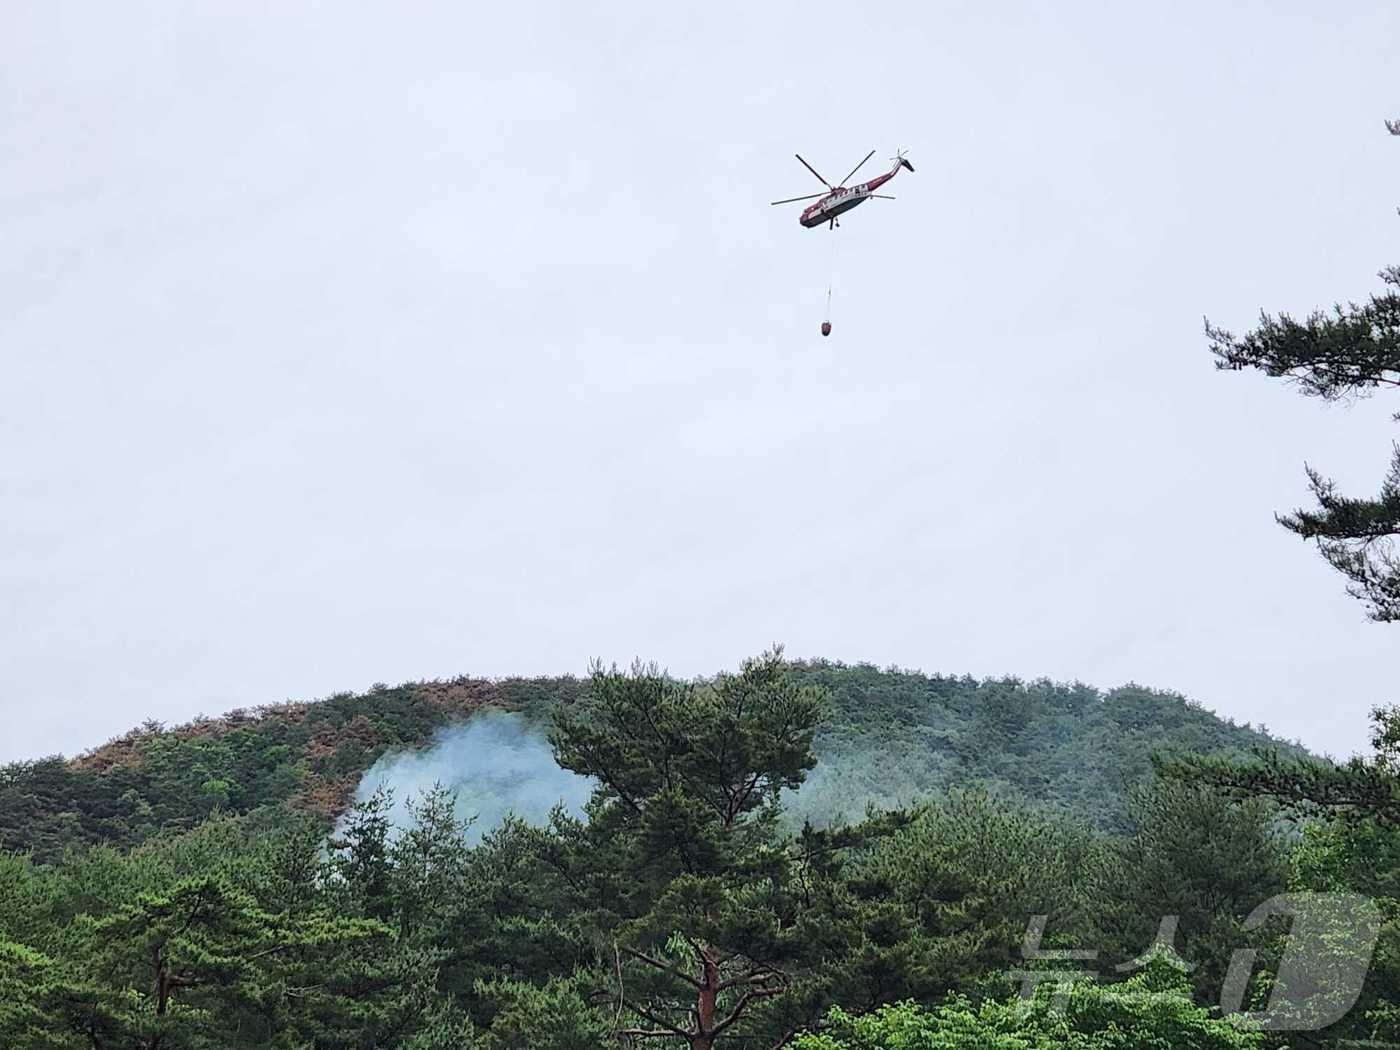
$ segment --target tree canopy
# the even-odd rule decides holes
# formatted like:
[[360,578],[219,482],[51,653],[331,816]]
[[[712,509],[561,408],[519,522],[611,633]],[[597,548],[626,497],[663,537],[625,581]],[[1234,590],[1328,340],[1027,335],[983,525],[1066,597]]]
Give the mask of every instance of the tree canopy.
[[[547,709],[555,758],[597,785],[582,815],[558,808],[543,827],[512,818],[475,839],[444,788],[414,798],[404,825],[384,791],[359,800],[330,826],[316,809],[291,800],[159,826],[134,845],[70,839],[56,855],[0,854],[0,1043],[18,1048],[364,1050],[587,1050],[674,1046],[688,1050],[828,1050],[927,1047],[1264,1047],[1270,1036],[1219,1015],[1223,978],[1241,948],[1254,952],[1249,1002],[1265,999],[1285,955],[1286,929],[1247,923],[1257,904],[1284,889],[1354,887],[1387,902],[1398,834],[1383,819],[1295,818],[1277,795],[1236,790],[1168,760],[1125,793],[1121,818],[1110,826],[1008,789],[1017,763],[987,764],[1004,775],[847,816],[848,798],[833,783],[807,794],[824,769],[820,741],[838,725],[867,740],[830,751],[843,774],[855,753],[898,764],[892,727],[945,710],[948,737],[1002,741],[1029,766],[1045,756],[1015,726],[1016,712],[1071,742],[1073,720],[1109,719],[1124,739],[1173,717],[1183,745],[1214,724],[1186,704],[1140,690],[1109,699],[1085,690],[955,680],[791,662],[770,651],[717,678],[683,683],[648,665],[597,669],[568,700]],[[1336,1040],[1394,1036],[1396,908],[1388,903],[1376,958],[1355,1010],[1325,1035]],[[828,686],[874,686],[861,705]],[[1029,973],[1034,996],[1017,995]]]

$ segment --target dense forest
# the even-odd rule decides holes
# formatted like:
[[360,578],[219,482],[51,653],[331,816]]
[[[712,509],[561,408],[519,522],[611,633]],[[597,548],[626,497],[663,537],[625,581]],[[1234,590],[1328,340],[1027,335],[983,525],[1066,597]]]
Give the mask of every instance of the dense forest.
[[[55,759],[7,770],[6,821],[20,833],[14,803],[44,831],[0,859],[0,1023],[5,1046],[98,1048],[379,1047],[568,1050],[609,1046],[860,1048],[931,1047],[1257,1047],[1291,1045],[1257,1023],[1283,973],[1286,922],[1250,923],[1257,906],[1287,890],[1360,888],[1382,903],[1384,927],[1360,1000],[1326,1036],[1400,1040],[1394,874],[1400,839],[1384,814],[1312,812],[1264,785],[1387,775],[1385,761],[1339,767],[1266,743],[1169,694],[956,679],[789,661],[772,652],[714,679],[684,683],[644,665],[574,680],[413,686],[132,734],[67,764]],[[428,744],[439,727],[491,704],[518,710],[546,731],[555,761],[597,784],[581,816],[558,809],[543,827],[509,819],[473,843],[446,789],[413,799],[408,826],[395,827],[383,792],[353,803],[348,784],[385,748]],[[1221,1016],[1222,989],[1239,950],[1252,950],[1238,1016]]]
[[[1260,745],[1289,749],[1261,732],[1226,722],[1177,695],[1127,686],[1105,695],[1086,686],[948,677],[818,661],[791,664],[794,680],[826,689],[832,697],[828,715],[818,728],[814,745],[821,762],[788,808],[819,823],[862,816],[867,805],[896,806],[961,785],[976,784],[1112,828],[1126,821],[1124,788],[1150,776],[1152,753],[1163,749],[1241,755]],[[414,683],[206,718],[172,729],[151,722],[70,762],[57,757],[0,767],[0,846],[48,862],[79,843],[134,847],[154,834],[191,829],[215,813],[241,814],[287,802],[329,821],[346,811],[366,770],[386,753],[430,747],[438,733],[484,710],[514,711],[543,732],[554,710],[579,703],[588,691],[588,680],[564,677]]]

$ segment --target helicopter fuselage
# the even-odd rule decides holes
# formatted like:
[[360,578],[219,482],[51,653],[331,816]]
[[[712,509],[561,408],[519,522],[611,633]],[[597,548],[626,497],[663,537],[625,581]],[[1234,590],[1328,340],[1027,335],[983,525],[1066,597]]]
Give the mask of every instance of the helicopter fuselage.
[[801,212],[798,220],[803,227],[812,228],[833,222],[840,215],[856,207],[867,200],[899,171],[901,166],[913,169],[903,159],[897,161],[890,171],[866,182],[849,187],[838,187]]
[[863,203],[870,195],[870,191],[861,186],[847,188],[839,188],[802,212],[798,220],[802,226],[810,228],[822,225]]

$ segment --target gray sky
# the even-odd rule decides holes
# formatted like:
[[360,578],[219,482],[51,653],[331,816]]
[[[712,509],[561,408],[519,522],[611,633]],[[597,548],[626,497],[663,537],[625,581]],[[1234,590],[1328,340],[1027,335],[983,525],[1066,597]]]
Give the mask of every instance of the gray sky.
[[[1380,123],[1400,113],[1394,57],[1400,9],[1391,2],[795,4],[610,5],[99,3],[11,2],[0,5],[0,739],[0,758],[82,751],[137,723],[423,677],[582,672],[590,659],[654,658],[683,674],[717,671],[779,639],[791,652],[949,672],[1153,684],[1334,753],[1365,747],[1367,710],[1393,693],[1398,628],[1373,625],[1318,556],[1273,524],[1271,513],[1305,501],[1304,459],[1369,495],[1389,458],[1394,399],[1327,407],[1260,376],[1215,374],[1201,332],[1202,314],[1242,330],[1261,306],[1296,310],[1372,292],[1379,267],[1399,261],[1400,145]],[[836,179],[873,146],[882,165],[899,145],[917,166],[838,230],[833,337],[820,339],[830,237],[767,201],[819,189],[792,152]]]

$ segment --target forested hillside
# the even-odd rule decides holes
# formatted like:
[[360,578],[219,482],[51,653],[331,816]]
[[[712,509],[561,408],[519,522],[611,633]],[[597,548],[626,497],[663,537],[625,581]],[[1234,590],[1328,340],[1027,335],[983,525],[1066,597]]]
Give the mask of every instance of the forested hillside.
[[798,679],[828,689],[833,701],[829,720],[816,737],[820,763],[800,792],[799,808],[815,815],[835,812],[851,818],[861,816],[867,802],[890,807],[971,783],[1087,819],[1103,828],[1121,828],[1126,818],[1126,789],[1147,779],[1154,751],[1238,756],[1261,748],[1296,755],[1302,749],[1274,738],[1265,731],[1224,720],[1179,695],[1129,685],[1104,693],[1086,685],[1003,679],[978,680],[809,661],[796,667]]
[[70,843],[137,844],[161,829],[191,828],[213,812],[242,813],[287,801],[327,822],[347,806],[362,773],[387,749],[423,747],[438,729],[485,707],[541,712],[577,697],[582,685],[574,678],[490,681],[462,678],[447,682],[412,683],[393,688],[378,685],[365,694],[338,694],[322,701],[265,706],[169,728],[153,721],[70,761],[59,757],[9,764],[0,770],[0,846],[49,860]]
[[[830,711],[815,741],[822,762],[793,803],[794,812],[823,821],[835,816],[858,818],[868,805],[901,805],[955,786],[977,784],[1113,828],[1125,821],[1125,788],[1149,775],[1151,754],[1158,749],[1238,755],[1258,746],[1285,746],[1251,729],[1229,723],[1176,695],[1127,686],[1105,694],[1086,686],[951,677],[811,660],[793,665],[795,679],[830,691]],[[50,860],[74,843],[138,844],[157,831],[191,828],[215,812],[242,813],[288,802],[328,822],[346,810],[363,773],[388,750],[425,748],[439,730],[484,709],[515,710],[542,726],[554,709],[578,703],[588,693],[587,679],[561,677],[414,683],[204,718],[173,729],[152,722],[73,760],[54,758],[11,764],[0,770],[0,846]]]
[[[675,1047],[685,1050],[1136,1050],[1262,1050],[1294,1045],[1263,1026],[1280,988],[1289,1026],[1317,1034],[1306,1046],[1396,1045],[1396,840],[1386,801],[1358,791],[1395,788],[1388,756],[1338,767],[1278,754],[1248,760],[1177,752],[1155,762],[1106,809],[1094,791],[1068,792],[1073,764],[1130,775],[1155,740],[1198,739],[1225,746],[1257,739],[1167,695],[936,678],[822,664],[790,665],[771,652],[711,681],[682,683],[646,667],[596,671],[588,681],[427,684],[135,734],[78,760],[11,768],[5,789],[41,820],[43,852],[0,852],[0,1046],[31,1050],[585,1050]],[[594,785],[582,813],[558,810],[541,826],[510,819],[473,839],[447,792],[429,789],[397,823],[383,793],[360,799],[327,828],[345,788],[378,750],[435,740],[434,728],[494,705],[513,707],[548,734],[550,762]],[[1344,888],[1367,895],[1377,945],[1351,938],[1355,908],[1324,925],[1326,981],[1291,979],[1289,924],[1252,922],[1256,908],[1286,892]],[[821,799],[848,805],[915,769],[933,792],[914,807],[877,810],[844,822]],[[823,826],[795,826],[783,806],[793,796]],[[948,784],[983,771],[997,791]],[[823,776],[822,738],[841,773]],[[1121,828],[1084,820],[1116,810]],[[1241,950],[1248,961],[1242,982],[1230,979]],[[1393,739],[1393,721],[1380,718],[1378,740]],[[920,746],[927,768],[898,752]]]

